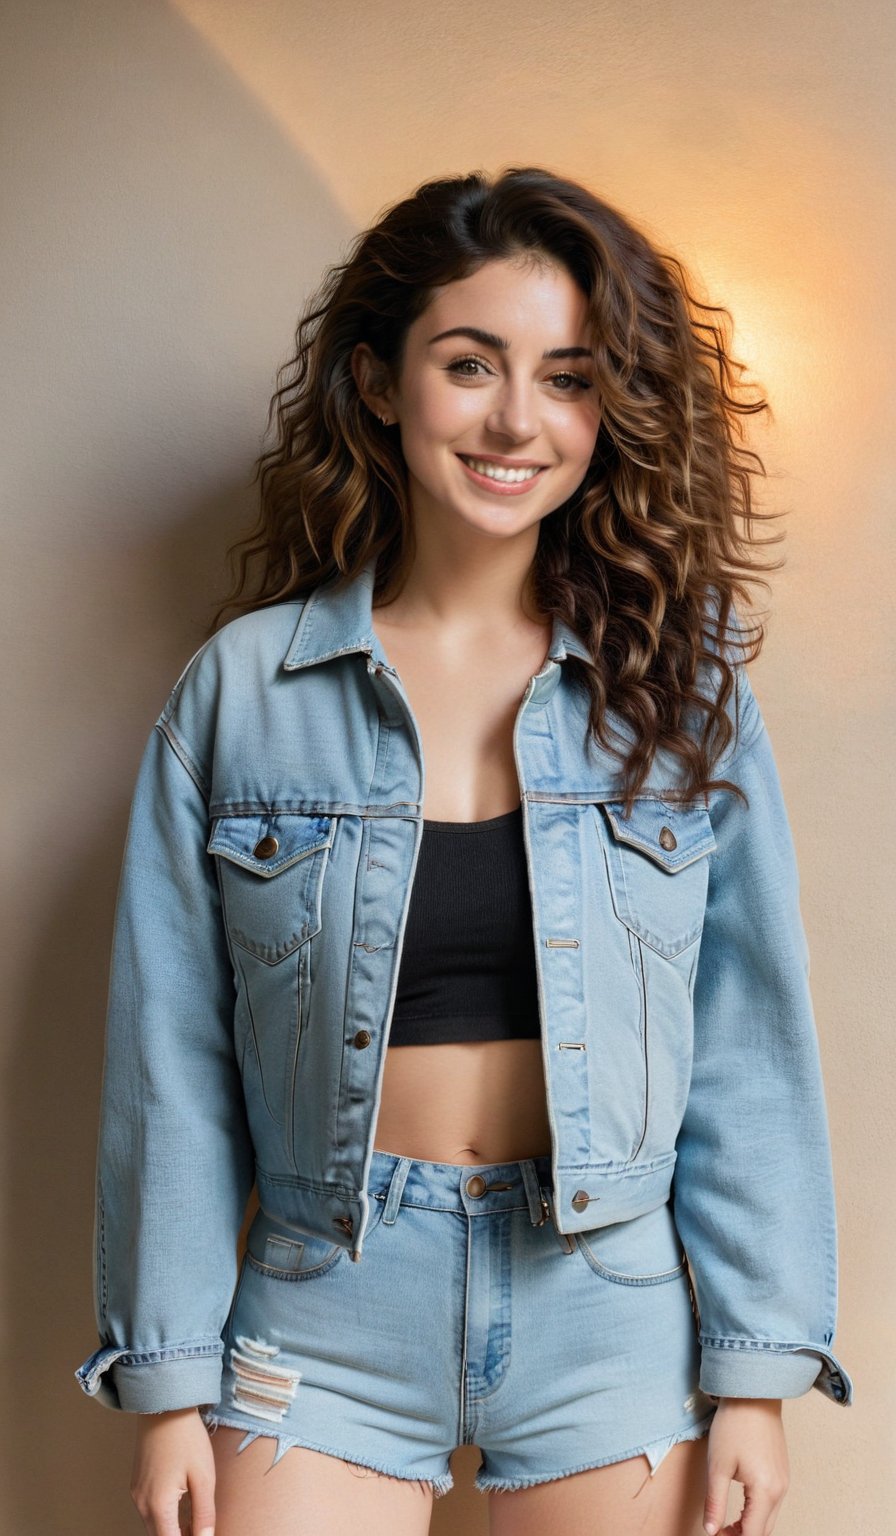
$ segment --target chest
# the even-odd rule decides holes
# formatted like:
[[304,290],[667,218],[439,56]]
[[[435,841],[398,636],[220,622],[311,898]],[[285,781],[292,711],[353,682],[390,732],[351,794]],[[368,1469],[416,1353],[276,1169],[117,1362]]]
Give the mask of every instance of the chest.
[[514,729],[527,685],[543,664],[550,633],[535,629],[513,645],[424,644],[404,630],[377,625],[391,665],[396,669],[420,734],[427,769],[423,813],[428,819],[450,822],[482,821],[511,811],[519,802],[519,780],[514,757]]

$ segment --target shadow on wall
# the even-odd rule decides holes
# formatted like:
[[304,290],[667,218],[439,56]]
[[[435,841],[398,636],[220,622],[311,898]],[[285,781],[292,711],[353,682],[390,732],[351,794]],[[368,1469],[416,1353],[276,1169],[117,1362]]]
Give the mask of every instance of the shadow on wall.
[[8,398],[2,410],[3,460],[22,554],[4,604],[18,705],[8,768],[21,766],[7,845],[34,887],[6,924],[18,970],[2,1119],[10,1194],[3,1264],[11,1319],[6,1378],[16,1384],[3,1437],[6,1530],[80,1533],[140,1528],[128,1493],[135,1420],[87,1402],[72,1374],[96,1343],[91,1291],[93,1182],[111,924],[128,807],[140,754],[168,691],[194,648],[224,582],[223,550],[255,506],[257,489],[248,487],[278,364],[288,356],[303,298],[353,233],[331,195],[230,72],[161,0],[93,0],[92,5],[18,7],[6,27],[7,112],[18,133],[5,158],[9,200],[16,211],[5,274]]

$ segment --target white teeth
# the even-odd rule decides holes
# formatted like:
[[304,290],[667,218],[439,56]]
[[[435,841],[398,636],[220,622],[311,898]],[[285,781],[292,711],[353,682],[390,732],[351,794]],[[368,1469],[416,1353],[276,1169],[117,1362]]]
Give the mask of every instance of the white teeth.
[[487,477],[506,483],[516,483],[532,479],[540,472],[540,467],[536,466],[528,468],[512,469],[496,465],[490,462],[473,459],[463,456],[466,463],[477,472]]

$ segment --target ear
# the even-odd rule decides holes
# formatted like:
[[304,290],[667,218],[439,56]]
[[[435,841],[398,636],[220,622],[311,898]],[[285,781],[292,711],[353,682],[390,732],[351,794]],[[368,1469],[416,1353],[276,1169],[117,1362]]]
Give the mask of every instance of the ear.
[[394,410],[391,399],[392,391],[387,367],[372,351],[367,343],[361,342],[354,347],[351,356],[351,369],[360,397],[376,417],[394,419]]

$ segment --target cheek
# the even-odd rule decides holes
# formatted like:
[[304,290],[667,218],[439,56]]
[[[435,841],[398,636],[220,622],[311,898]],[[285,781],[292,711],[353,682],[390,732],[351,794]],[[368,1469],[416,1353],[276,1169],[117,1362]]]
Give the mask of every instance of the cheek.
[[590,462],[595,448],[600,418],[597,411],[582,411],[569,419],[563,424],[562,443],[564,454],[568,461],[586,468]]
[[419,450],[426,451],[427,446],[437,449],[461,441],[469,430],[478,427],[489,408],[485,401],[484,393],[473,389],[468,390],[445,384],[441,379],[424,379],[418,381],[410,397],[411,413],[406,414],[404,424],[409,438],[413,440]]
[[424,446],[429,445],[438,450],[446,443],[450,443],[457,435],[459,429],[459,416],[450,403],[433,399],[421,401],[415,411],[415,429],[418,440]]

